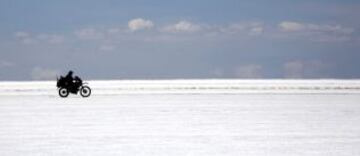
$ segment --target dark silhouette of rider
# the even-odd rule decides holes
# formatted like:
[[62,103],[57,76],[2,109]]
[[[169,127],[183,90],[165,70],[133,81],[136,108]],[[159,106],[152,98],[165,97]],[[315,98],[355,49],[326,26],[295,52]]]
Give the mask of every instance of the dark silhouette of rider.
[[71,90],[70,91],[75,93],[79,90],[78,89],[82,84],[82,80],[77,76],[76,75],[74,79],[73,75],[73,71],[71,70],[70,70],[67,75],[66,75],[64,79],[65,79],[66,85],[65,83],[66,87],[67,87]]
[[71,69],[65,77],[66,82],[70,83],[70,85],[73,81],[74,80],[73,76],[73,72]]

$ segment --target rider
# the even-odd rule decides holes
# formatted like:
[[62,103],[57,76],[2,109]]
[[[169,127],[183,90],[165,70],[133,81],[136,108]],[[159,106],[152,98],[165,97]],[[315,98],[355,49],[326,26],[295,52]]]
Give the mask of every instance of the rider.
[[73,72],[71,69],[65,77],[66,82],[70,82],[68,83],[72,84],[74,79],[73,76]]
[[73,71],[71,69],[65,77],[65,81],[67,82],[67,87],[69,87],[72,93],[73,92],[77,92],[77,90],[82,84],[82,80],[77,76],[76,75],[74,79],[73,75]]

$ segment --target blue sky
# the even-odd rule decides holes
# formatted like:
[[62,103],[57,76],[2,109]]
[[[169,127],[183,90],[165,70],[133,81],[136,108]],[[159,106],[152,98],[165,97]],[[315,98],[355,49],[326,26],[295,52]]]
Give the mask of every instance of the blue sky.
[[146,1],[142,0],[127,0],[123,1],[113,0],[76,0],[48,1],[34,0],[30,1],[20,0],[0,0],[0,80],[41,80],[52,79],[70,69],[87,79],[156,79],[209,78],[360,78],[359,59],[360,36],[359,31],[360,22],[357,18],[360,14],[360,1],[350,0],[304,0],[300,1],[280,0],[267,1],[263,0],[219,0],[175,0],[171,1],[163,0]]

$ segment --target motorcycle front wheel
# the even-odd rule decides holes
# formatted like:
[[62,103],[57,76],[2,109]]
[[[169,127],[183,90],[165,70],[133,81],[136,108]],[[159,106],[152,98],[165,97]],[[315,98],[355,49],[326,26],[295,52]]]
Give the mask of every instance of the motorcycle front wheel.
[[83,97],[89,97],[91,93],[91,91],[90,87],[86,86],[82,86],[80,90],[80,95]]
[[63,98],[67,97],[69,94],[68,90],[65,88],[60,88],[59,91],[59,96]]

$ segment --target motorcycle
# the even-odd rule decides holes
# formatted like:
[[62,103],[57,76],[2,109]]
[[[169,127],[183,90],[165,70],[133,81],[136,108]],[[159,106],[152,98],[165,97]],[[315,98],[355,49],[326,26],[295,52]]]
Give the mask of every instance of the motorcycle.
[[91,89],[88,85],[87,87],[87,83],[83,83],[81,79],[79,77],[75,77],[75,78],[72,82],[68,82],[65,78],[61,76],[60,78],[57,78],[57,85],[59,96],[63,98],[67,97],[70,94],[68,93],[77,94],[80,92],[80,95],[83,97],[89,97],[91,94]]

